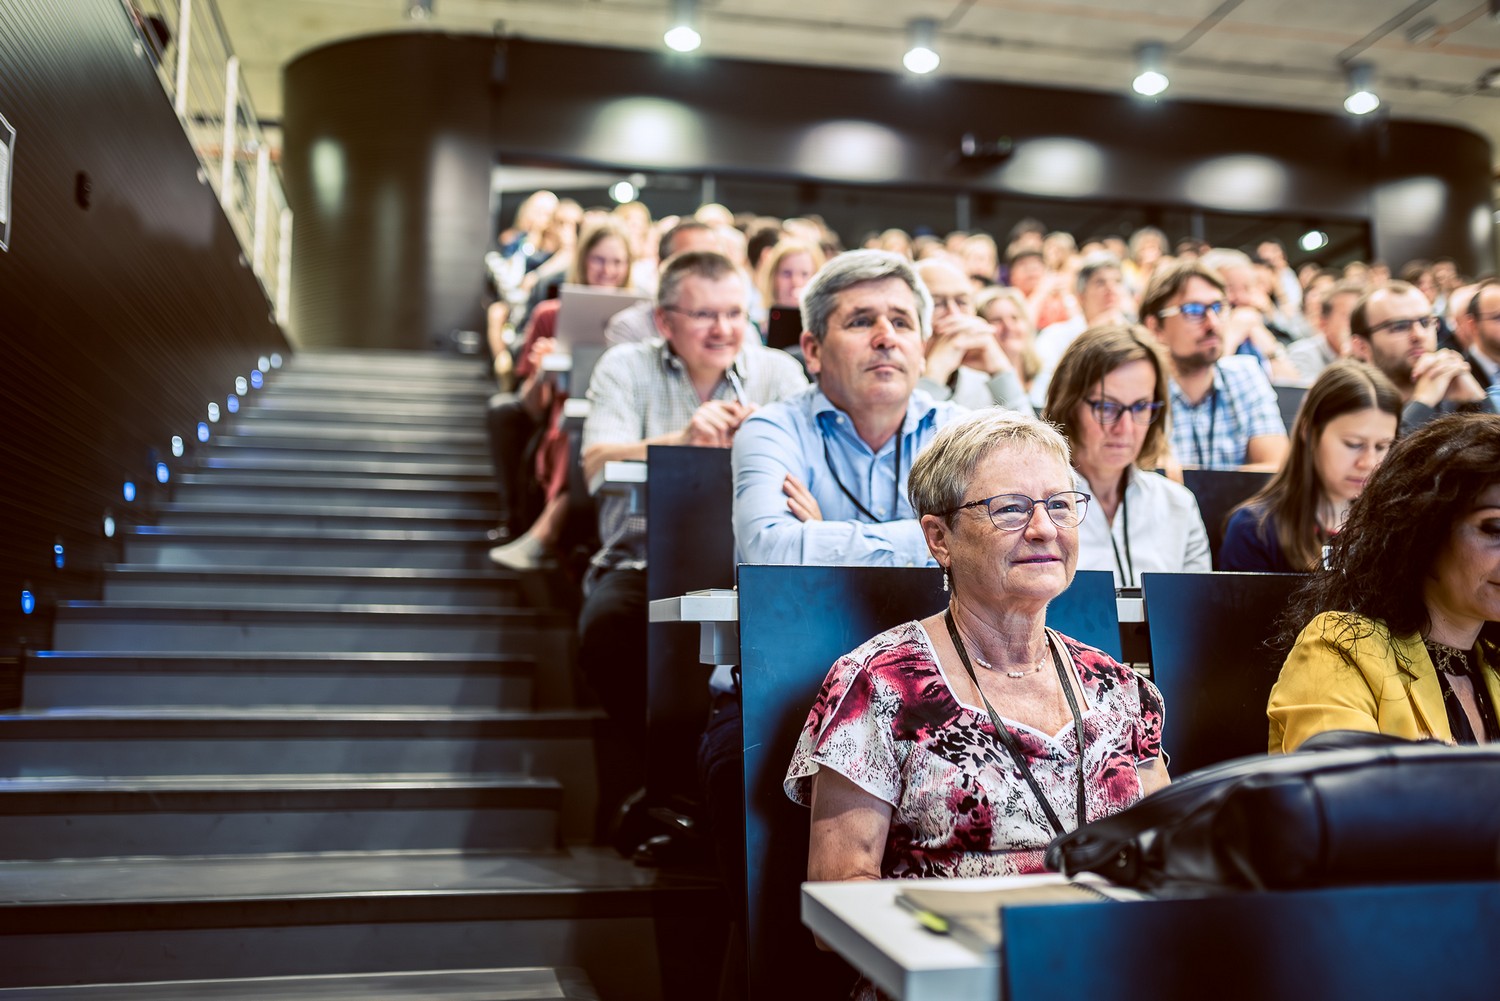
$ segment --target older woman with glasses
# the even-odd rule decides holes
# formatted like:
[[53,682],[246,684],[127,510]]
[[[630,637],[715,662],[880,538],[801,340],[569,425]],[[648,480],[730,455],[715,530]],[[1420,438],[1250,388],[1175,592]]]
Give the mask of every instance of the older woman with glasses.
[[1072,449],[1073,463],[1098,513],[1080,527],[1078,568],[1112,570],[1118,587],[1139,587],[1142,572],[1210,571],[1211,557],[1206,530],[1193,493],[1154,471],[1166,456],[1168,439],[1167,366],[1156,340],[1141,326],[1111,325],[1091,329],[1078,337],[1065,352],[1049,386],[1044,417],[1061,427]]
[[1048,841],[1086,821],[1115,813],[1169,781],[1161,755],[1162,702],[1155,686],[1104,654],[1045,627],[1048,604],[1072,582],[1089,496],[1075,489],[1067,443],[1053,427],[1030,415],[990,408],[944,427],[911,467],[909,492],[931,554],[943,569],[952,600],[942,613],[886,631],[839,660],[829,672],[801,735],[784,784],[789,797],[812,808],[809,879],[822,880],[1014,874],[1040,871]]

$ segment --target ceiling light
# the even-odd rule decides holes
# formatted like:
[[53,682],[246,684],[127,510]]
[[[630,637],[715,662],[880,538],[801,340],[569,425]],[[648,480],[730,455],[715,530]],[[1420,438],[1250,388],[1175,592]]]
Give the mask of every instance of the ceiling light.
[[1367,63],[1360,63],[1347,65],[1346,70],[1350,92],[1344,103],[1345,110],[1352,115],[1365,115],[1377,109],[1380,105],[1380,98],[1372,91],[1373,77],[1373,66]]
[[636,200],[637,188],[628,180],[621,180],[609,188],[609,195],[616,202],[622,204]]
[[690,52],[698,49],[701,44],[701,37],[694,27],[696,11],[696,0],[674,0],[672,23],[662,38],[667,46],[678,52]]
[[1165,91],[1169,85],[1169,79],[1162,71],[1163,66],[1164,46],[1156,41],[1139,44],[1136,50],[1137,74],[1132,83],[1134,91],[1143,96],[1154,97]]
[[434,0],[407,0],[405,16],[411,20],[429,20],[433,15],[433,6]]
[[903,58],[903,63],[908,71],[919,75],[933,72],[940,64],[940,58],[934,47],[937,25],[936,20],[931,18],[917,18],[908,23],[908,31],[909,47]]
[[1327,246],[1329,242],[1328,234],[1320,230],[1314,229],[1303,234],[1299,241],[1299,245],[1304,252],[1310,253],[1321,249]]

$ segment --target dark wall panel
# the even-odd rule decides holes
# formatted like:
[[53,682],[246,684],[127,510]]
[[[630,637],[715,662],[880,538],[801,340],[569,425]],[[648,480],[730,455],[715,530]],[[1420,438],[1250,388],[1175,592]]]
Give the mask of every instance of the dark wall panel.
[[[286,160],[289,196],[298,216],[293,297],[299,330],[310,343],[413,344],[450,327],[478,324],[488,195],[480,191],[481,154],[505,161],[715,174],[727,192],[735,179],[811,182],[1026,200],[1059,199],[1228,215],[1308,219],[1372,226],[1376,255],[1397,266],[1410,257],[1448,255],[1469,273],[1493,270],[1492,227],[1487,223],[1490,147],[1480,136],[1458,127],[1166,100],[1152,103],[1127,96],[840,70],[418,32],[353,40],[305,54],[286,70]],[[956,153],[964,133],[1013,143],[1013,154],[1000,162],[962,162]]]
[[482,320],[480,296],[481,260],[489,235],[489,178],[493,155],[489,133],[494,45],[490,39],[423,32],[368,37],[322,47],[298,57],[285,68],[284,169],[289,202],[295,213],[291,297],[294,332],[301,344],[412,348],[426,346],[430,337],[456,328],[477,329]]
[[[223,402],[236,374],[248,374],[261,354],[288,349],[210,187],[198,180],[198,162],[119,0],[0,0],[0,113],[17,129],[10,250],[0,254],[0,400],[5,418],[0,441],[0,648],[39,628],[39,618],[21,618],[18,595],[28,581],[46,606],[58,591],[87,587],[100,560],[116,558],[100,527],[105,510],[112,508],[122,526],[138,518],[156,490],[154,462],[177,466],[169,445],[172,435],[191,437],[211,398]],[[121,485],[129,479],[141,488],[136,502],[125,502]],[[53,566],[55,542],[64,545],[64,569]]]

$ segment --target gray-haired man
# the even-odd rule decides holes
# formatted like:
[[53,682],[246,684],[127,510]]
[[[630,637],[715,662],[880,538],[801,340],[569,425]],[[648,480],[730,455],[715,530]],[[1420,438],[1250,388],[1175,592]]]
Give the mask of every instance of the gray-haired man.
[[745,420],[733,444],[735,538],[744,563],[815,564],[925,565],[932,561],[905,490],[911,461],[941,426],[963,411],[952,403],[936,401],[916,387],[924,367],[924,341],[931,326],[932,298],[906,259],[882,251],[853,251],[834,258],[814,276],[802,295],[802,346],[809,370],[817,375],[819,384],[779,403],[764,407]]

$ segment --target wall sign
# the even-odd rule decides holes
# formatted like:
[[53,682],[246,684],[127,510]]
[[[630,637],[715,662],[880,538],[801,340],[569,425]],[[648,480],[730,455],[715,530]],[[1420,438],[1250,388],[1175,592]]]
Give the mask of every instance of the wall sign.
[[16,135],[16,131],[2,115],[0,115],[0,251],[9,251],[12,208],[11,196],[13,171],[13,154]]

